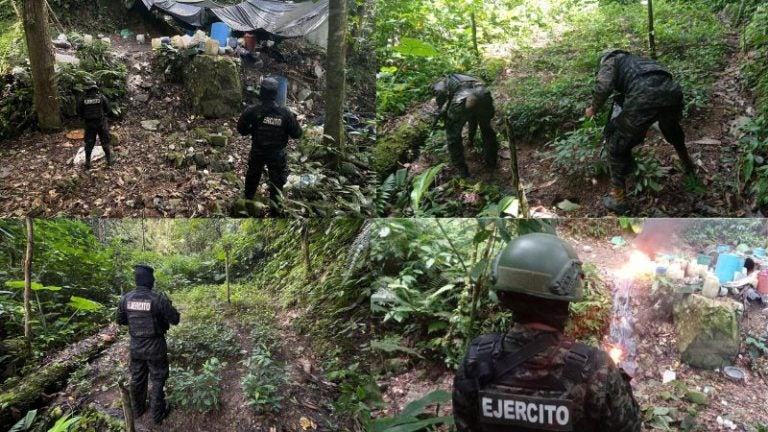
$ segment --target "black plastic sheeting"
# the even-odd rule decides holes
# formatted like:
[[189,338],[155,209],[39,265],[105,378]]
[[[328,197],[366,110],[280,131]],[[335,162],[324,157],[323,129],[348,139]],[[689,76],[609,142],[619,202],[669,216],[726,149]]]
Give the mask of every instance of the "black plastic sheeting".
[[238,5],[223,7],[210,7],[216,5],[213,1],[203,1],[198,3],[188,2],[183,3],[172,0],[141,0],[148,9],[156,8],[192,26],[199,27],[204,25],[206,16],[205,12],[207,8],[219,19],[235,31],[253,31],[261,29],[282,37],[296,37],[305,36],[319,29],[328,20],[328,0],[308,1],[293,3],[276,0],[246,0]]

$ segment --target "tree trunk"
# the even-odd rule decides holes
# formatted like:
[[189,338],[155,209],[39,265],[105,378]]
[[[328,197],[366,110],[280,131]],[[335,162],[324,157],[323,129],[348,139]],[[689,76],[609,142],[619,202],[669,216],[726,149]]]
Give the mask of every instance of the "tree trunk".
[[478,61],[480,60],[480,54],[477,39],[476,15],[473,7],[470,18],[471,18],[472,41],[475,54]]
[[118,386],[120,390],[121,398],[123,409],[125,424],[126,432],[135,432],[135,428],[134,413],[131,399],[129,390],[126,386],[123,378],[120,378],[118,382]]
[[24,293],[23,297],[24,313],[24,336],[28,346],[31,347],[32,336],[31,329],[31,296],[32,292],[31,287],[31,274],[33,254],[33,224],[32,219],[28,216],[25,221],[26,225],[27,239],[26,252],[24,262]]
[[312,273],[311,260],[310,253],[309,230],[309,222],[304,222],[301,227],[302,251],[306,274],[307,278],[311,277]]
[[227,299],[227,303],[231,305],[231,291],[230,287],[229,268],[229,250],[225,250],[225,277],[226,283]]
[[54,132],[60,130],[62,126],[59,101],[54,69],[54,58],[52,53],[51,40],[48,21],[48,14],[46,0],[23,0],[23,23],[26,43],[29,55],[34,93],[34,104],[39,128],[45,132]]
[[[28,411],[39,407],[45,403],[46,395],[54,393],[67,384],[67,379],[71,373],[95,357],[111,344],[117,329],[113,329],[105,333],[92,336],[79,343],[76,354],[72,355],[70,350],[64,350],[60,357],[36,369],[22,378],[17,385],[9,388],[4,388],[0,395],[0,425],[12,424]],[[104,338],[105,335],[112,336],[112,338]]]
[[653,2],[652,0],[648,0],[648,8],[649,30],[649,43],[651,58],[656,59],[656,49],[655,34],[654,23]]
[[[324,141],[326,145],[334,145],[342,156],[345,150],[345,138],[343,120],[345,93],[346,69],[347,0],[329,0],[328,42],[327,42],[326,79]],[[340,160],[336,159],[333,163],[338,167]]]

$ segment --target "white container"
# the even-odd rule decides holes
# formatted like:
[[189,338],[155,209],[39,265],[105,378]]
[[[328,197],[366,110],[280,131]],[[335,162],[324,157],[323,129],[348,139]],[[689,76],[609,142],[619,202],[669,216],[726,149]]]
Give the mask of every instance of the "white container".
[[93,42],[93,36],[89,34],[85,34],[83,39],[85,45],[91,45]]
[[143,34],[137,34],[136,36],[136,40],[138,44],[142,44],[145,43],[145,35]]
[[717,276],[711,272],[707,272],[704,278],[704,282],[702,290],[702,295],[709,298],[715,298],[719,295],[720,289],[720,282]]

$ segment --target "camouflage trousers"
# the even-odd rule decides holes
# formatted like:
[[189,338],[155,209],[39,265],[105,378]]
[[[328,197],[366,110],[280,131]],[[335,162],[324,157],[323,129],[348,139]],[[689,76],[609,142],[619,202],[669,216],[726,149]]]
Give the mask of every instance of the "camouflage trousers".
[[263,151],[251,149],[248,168],[245,179],[245,189],[244,194],[246,199],[251,200],[253,199],[258,188],[265,166],[267,170],[269,179],[268,187],[270,200],[277,204],[278,196],[278,192],[281,191],[287,180],[288,175],[287,158],[286,150],[284,149],[269,153]]
[[479,125],[483,142],[483,153],[486,166],[493,168],[497,166],[498,146],[496,134],[491,125],[491,121],[495,113],[492,97],[489,91],[480,86],[474,95],[477,99],[472,107],[467,107],[465,101],[457,102],[452,102],[447,111],[446,126],[446,132],[448,149],[453,165],[461,172],[467,172],[468,170],[464,156],[464,149],[462,143],[462,132],[465,124],[469,123],[469,142],[473,142]]
[[626,186],[626,177],[631,174],[635,165],[631,150],[643,142],[649,128],[657,121],[664,137],[675,149],[683,165],[687,172],[694,172],[694,166],[685,146],[685,135],[680,123],[682,116],[683,106],[674,106],[672,107],[659,107],[639,109],[625,109],[616,117],[610,120],[605,130],[606,138],[609,154],[609,161],[612,186],[623,190]]

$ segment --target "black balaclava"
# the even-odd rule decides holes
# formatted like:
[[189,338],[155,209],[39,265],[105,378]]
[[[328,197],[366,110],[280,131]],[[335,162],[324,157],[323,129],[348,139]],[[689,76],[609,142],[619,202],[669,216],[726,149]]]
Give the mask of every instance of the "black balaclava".
[[153,274],[154,270],[152,267],[145,265],[141,264],[134,267],[135,279],[136,285],[141,287],[145,287],[151,289],[153,288],[155,279]]
[[278,88],[278,83],[276,79],[272,78],[264,78],[261,84],[260,92],[259,96],[262,101],[269,102],[275,101],[277,96]]

